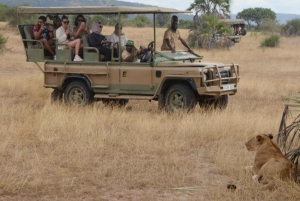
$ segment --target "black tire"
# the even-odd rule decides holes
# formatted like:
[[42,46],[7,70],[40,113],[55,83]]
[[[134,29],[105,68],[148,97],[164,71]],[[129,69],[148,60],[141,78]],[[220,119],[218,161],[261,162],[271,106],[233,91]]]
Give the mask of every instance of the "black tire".
[[56,90],[55,88],[51,94],[51,103],[58,102],[62,102],[63,96],[63,92],[57,89]]
[[228,103],[228,95],[226,94],[227,95],[222,95],[217,99],[216,100],[214,103],[215,108],[224,109],[227,107]]
[[193,110],[196,104],[196,97],[194,93],[190,87],[186,85],[182,84],[175,84],[168,89],[165,98],[165,107],[168,112],[176,112],[189,111]]
[[158,97],[158,108],[160,111],[164,111],[165,109],[165,94],[161,93]]
[[208,109],[225,109],[227,107],[228,103],[228,95],[221,95],[219,98],[206,100],[199,101],[199,104],[201,108]]
[[103,104],[107,105],[105,106],[118,107],[122,107],[126,106],[126,105],[129,101],[129,99],[102,99]]
[[93,99],[94,93],[88,89],[88,88],[85,83],[84,83],[80,81],[74,81],[67,85],[67,86],[65,90],[64,99],[65,103],[73,105],[79,105],[83,106],[91,103]]

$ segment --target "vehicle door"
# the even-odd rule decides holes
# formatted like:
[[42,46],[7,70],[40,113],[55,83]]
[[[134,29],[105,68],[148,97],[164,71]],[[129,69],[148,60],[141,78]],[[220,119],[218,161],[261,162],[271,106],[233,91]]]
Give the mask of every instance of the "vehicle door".
[[150,92],[154,90],[154,87],[152,81],[152,68],[150,64],[151,63],[146,63],[140,62],[142,63],[128,62],[121,62],[121,64],[119,70],[119,75],[120,79],[119,86],[121,92],[125,92],[125,90],[127,94],[150,94],[152,93]]

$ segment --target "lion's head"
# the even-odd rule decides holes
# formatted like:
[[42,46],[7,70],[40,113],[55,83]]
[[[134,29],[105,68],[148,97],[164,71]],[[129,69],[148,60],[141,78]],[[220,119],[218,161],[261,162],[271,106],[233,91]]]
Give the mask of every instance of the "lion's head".
[[270,141],[271,141],[272,138],[273,140],[273,135],[271,134],[260,134],[262,135],[258,135],[252,138],[248,141],[245,143],[246,147],[248,150],[249,151],[256,151],[259,146],[265,142]]

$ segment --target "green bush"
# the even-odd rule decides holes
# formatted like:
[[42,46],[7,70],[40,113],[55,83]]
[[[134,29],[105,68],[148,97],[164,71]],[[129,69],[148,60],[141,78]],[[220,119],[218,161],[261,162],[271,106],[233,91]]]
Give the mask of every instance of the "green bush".
[[281,35],[286,37],[299,36],[300,36],[300,19],[295,19],[287,21],[287,24],[282,27],[282,30]]
[[149,20],[145,14],[140,14],[136,16],[137,17],[132,20],[132,21],[135,26],[140,27],[146,27],[150,25],[151,25],[151,21]]
[[198,28],[190,31],[187,42],[191,47],[198,48],[211,49],[218,48],[229,49],[233,44],[234,46],[234,42],[228,38],[229,34],[233,31],[223,22],[219,20],[218,16],[216,16],[212,14],[204,14],[206,15],[202,15],[201,20],[198,21]]
[[277,47],[279,45],[280,41],[280,35],[276,34],[273,34],[268,37],[264,38],[264,39],[261,43],[261,47]]
[[0,45],[2,45],[6,43],[8,39],[8,37],[4,37],[0,32]]

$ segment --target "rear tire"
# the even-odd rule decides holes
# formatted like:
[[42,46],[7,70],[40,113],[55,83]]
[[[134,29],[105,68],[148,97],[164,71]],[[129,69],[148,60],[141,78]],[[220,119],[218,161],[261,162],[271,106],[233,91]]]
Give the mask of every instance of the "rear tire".
[[67,85],[65,92],[64,99],[65,103],[72,105],[76,105],[83,106],[91,103],[93,99],[94,93],[88,89],[87,85],[84,83],[80,81],[74,81]]
[[193,110],[196,104],[196,98],[194,93],[190,87],[186,85],[182,84],[175,84],[168,89],[165,98],[165,107],[167,111],[172,113],[174,112],[178,112],[189,111]]

